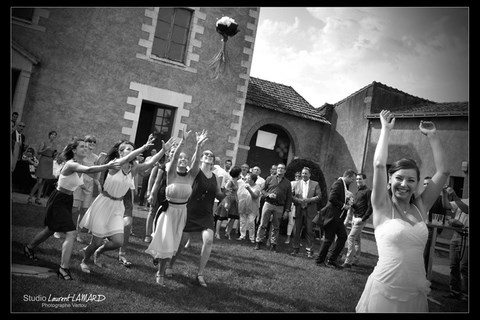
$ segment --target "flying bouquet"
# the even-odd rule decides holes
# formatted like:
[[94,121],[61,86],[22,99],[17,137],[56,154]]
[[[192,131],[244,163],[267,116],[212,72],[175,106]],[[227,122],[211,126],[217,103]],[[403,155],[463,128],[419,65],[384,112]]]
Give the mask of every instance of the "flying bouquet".
[[232,37],[237,34],[240,30],[238,30],[238,25],[235,20],[229,17],[225,16],[216,21],[216,30],[222,37],[222,45],[219,52],[208,62],[209,66],[213,71],[214,77],[212,78],[216,79],[224,72],[226,64],[228,63],[228,58],[226,48],[226,44],[229,37]]

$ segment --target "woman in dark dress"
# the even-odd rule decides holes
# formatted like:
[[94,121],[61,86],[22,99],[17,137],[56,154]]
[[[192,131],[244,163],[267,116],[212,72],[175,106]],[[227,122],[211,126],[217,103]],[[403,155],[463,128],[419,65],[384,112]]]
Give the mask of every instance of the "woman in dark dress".
[[187,219],[185,227],[183,231],[182,239],[176,254],[170,261],[170,265],[166,274],[167,276],[171,275],[171,271],[174,263],[190,237],[190,233],[199,232],[202,238],[202,246],[198,270],[196,278],[197,284],[203,287],[208,287],[203,277],[205,267],[207,263],[212,249],[214,233],[214,228],[213,209],[214,199],[216,198],[220,201],[226,196],[221,190],[214,173],[212,172],[214,163],[214,153],[206,149],[202,154],[200,161],[200,170],[195,179],[192,186],[192,192],[187,205]]

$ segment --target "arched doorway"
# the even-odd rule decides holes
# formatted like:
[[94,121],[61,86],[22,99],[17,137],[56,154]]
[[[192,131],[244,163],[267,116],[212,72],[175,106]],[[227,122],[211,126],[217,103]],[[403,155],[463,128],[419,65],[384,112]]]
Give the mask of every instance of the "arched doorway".
[[270,169],[273,164],[283,163],[286,165],[291,158],[292,150],[291,140],[287,132],[280,126],[272,124],[268,124],[259,128],[252,137],[249,143],[249,147],[250,147],[247,158],[247,162],[251,167],[255,166],[259,166],[261,170],[261,176],[266,179],[270,174]]

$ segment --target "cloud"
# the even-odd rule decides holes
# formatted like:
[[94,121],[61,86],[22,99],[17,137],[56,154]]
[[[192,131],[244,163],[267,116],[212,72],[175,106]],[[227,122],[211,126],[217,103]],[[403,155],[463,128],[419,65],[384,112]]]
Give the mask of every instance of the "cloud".
[[[308,15],[296,17],[291,23],[269,19],[262,22],[258,27],[252,66],[252,76],[292,86],[298,92],[316,108],[326,103],[335,103],[374,81],[378,81],[408,93],[439,102],[452,101],[461,101],[458,96],[465,96],[468,88],[468,19],[463,10],[461,14],[447,10],[418,10],[418,8],[305,8]],[[444,92],[429,88],[441,88]],[[455,85],[454,81],[460,82],[460,86]],[[461,18],[467,18],[466,22]]]

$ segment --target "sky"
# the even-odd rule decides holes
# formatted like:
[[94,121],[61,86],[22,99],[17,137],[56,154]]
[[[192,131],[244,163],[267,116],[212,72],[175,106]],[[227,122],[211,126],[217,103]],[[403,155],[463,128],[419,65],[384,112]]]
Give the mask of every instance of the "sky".
[[326,103],[333,104],[338,102],[375,81],[397,89],[409,94],[436,102],[462,102],[469,101],[469,9],[465,7],[452,8],[416,7],[309,7],[261,7],[260,11],[250,75],[254,77],[290,86],[294,89],[313,106],[317,109]]

